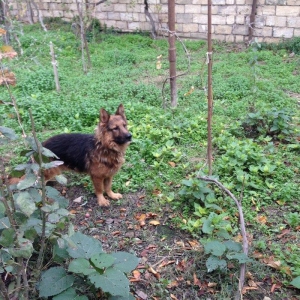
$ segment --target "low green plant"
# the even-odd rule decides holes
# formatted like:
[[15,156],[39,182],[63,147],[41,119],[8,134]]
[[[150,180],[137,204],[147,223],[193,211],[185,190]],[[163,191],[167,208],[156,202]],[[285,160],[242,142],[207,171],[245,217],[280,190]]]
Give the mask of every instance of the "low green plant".
[[[68,202],[55,188],[45,185],[43,171],[58,166],[62,164],[52,152],[42,146],[35,136],[25,138],[27,149],[22,152],[27,158],[34,157],[34,161],[18,165],[13,172],[13,176],[24,174],[22,179],[13,184],[9,183],[2,159],[1,160],[1,178],[4,178],[5,183],[1,184],[0,195],[0,243],[1,247],[0,252],[1,257],[0,272],[3,278],[9,273],[11,278],[7,288],[1,278],[1,292],[5,299],[13,297],[17,299],[33,299],[36,295],[36,286],[39,291],[39,297],[45,298],[62,299],[73,297],[80,299],[88,299],[87,294],[94,299],[96,292],[99,288],[110,297],[127,300],[134,299],[129,292],[129,282],[124,274],[134,269],[138,262],[137,257],[130,253],[120,252],[109,254],[104,253],[100,242],[81,233],[74,233],[70,215],[67,209]],[[19,139],[12,129],[0,126],[0,134],[9,141]],[[60,183],[65,184],[67,179],[60,175],[55,177]],[[90,290],[82,296],[80,291],[87,289]],[[55,158],[51,162],[50,158]],[[88,289],[86,279],[88,279]]]
[[242,125],[245,131],[246,136],[254,138],[261,136],[270,136],[274,141],[278,140],[282,141],[288,141],[295,133],[295,127],[293,124],[293,113],[283,109],[279,110],[279,109],[274,108],[270,110],[269,109],[248,113],[245,119],[243,120]]
[[300,226],[300,214],[297,212],[291,212],[287,214],[286,213],[285,218],[286,222],[293,228],[295,228],[299,226]]

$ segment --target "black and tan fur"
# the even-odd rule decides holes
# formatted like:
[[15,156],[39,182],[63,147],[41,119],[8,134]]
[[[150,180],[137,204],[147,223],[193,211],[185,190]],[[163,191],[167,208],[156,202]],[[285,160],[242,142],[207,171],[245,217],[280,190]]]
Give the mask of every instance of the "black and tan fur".
[[74,133],[75,134],[62,134],[51,137],[43,143],[44,147],[50,149],[64,164],[58,167],[46,170],[45,175],[46,181],[66,170],[71,170],[79,172],[88,173],[92,179],[99,206],[109,206],[110,202],[103,196],[104,191],[109,198],[116,200],[122,198],[122,194],[114,193],[111,189],[113,176],[119,171],[124,162],[124,157],[126,149],[130,143],[132,136],[127,129],[127,120],[125,114],[123,105],[120,104],[114,116],[110,114],[104,109],[100,109],[100,121],[96,129],[95,135]]

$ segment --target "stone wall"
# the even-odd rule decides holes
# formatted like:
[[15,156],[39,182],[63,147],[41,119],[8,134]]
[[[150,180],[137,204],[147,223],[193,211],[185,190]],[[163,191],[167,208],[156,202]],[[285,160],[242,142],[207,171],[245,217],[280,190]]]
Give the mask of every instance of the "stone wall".
[[[275,42],[283,38],[290,38],[300,36],[300,0],[257,0],[256,14],[254,24],[251,24],[253,31],[253,37],[257,37],[258,41],[271,42]],[[212,37],[218,40],[232,42],[243,42],[248,40],[249,26],[253,0],[212,0]],[[137,30],[151,30],[151,26],[148,18],[145,14],[145,9],[144,0],[110,0],[93,8],[89,7],[92,16],[100,20],[102,24],[129,32]],[[179,36],[183,37],[204,39],[207,35],[207,0],[176,0],[176,31]],[[60,17],[70,21],[77,13],[76,0],[34,0],[44,17]],[[168,0],[147,0],[149,7],[149,11],[152,16],[159,33],[162,34],[167,33],[167,6]],[[25,18],[24,1],[16,0],[12,0],[12,8],[14,14],[19,14],[19,17]],[[88,1],[95,4],[98,0]]]

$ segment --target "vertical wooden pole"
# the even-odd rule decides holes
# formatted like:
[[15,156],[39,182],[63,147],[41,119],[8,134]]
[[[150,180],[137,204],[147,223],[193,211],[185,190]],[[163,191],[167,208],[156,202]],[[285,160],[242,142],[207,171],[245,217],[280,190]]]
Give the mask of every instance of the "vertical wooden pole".
[[50,53],[52,58],[52,62],[54,74],[55,81],[56,87],[56,91],[59,92],[60,92],[60,86],[57,67],[57,62],[55,58],[55,55],[53,45],[51,41],[50,43]]
[[168,18],[169,36],[168,40],[169,42],[169,71],[170,79],[171,101],[171,107],[176,107],[177,105],[177,95],[176,74],[176,49],[175,22],[175,0],[168,0]]
[[212,126],[213,104],[212,82],[212,42],[211,38],[212,30],[211,10],[212,6],[212,1],[208,0],[208,50],[207,54],[208,74],[208,124],[207,122],[208,130],[208,135],[207,154],[209,173],[209,175],[212,175],[212,161],[213,157],[212,156]]

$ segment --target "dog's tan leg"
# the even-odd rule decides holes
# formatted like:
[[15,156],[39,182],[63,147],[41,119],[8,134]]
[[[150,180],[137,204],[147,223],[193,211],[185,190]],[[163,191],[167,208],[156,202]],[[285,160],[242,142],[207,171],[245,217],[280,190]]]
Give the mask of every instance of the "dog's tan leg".
[[122,198],[122,194],[118,193],[115,193],[111,190],[112,182],[113,177],[108,177],[110,178],[105,178],[104,181],[104,187],[105,191],[110,198],[114,200],[117,200]]
[[94,187],[97,198],[97,199],[99,206],[109,206],[110,204],[110,202],[105,198],[103,194],[104,190],[104,178],[102,177],[91,176],[91,178],[93,182]]

